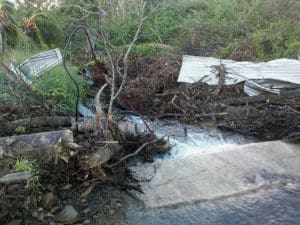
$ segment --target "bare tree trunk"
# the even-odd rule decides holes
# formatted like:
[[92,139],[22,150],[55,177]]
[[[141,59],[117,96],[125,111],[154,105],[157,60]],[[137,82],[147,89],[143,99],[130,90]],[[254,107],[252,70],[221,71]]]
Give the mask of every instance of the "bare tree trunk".
[[3,53],[3,49],[4,51],[3,47],[4,47],[2,34],[2,30],[0,30],[0,55],[4,54]]

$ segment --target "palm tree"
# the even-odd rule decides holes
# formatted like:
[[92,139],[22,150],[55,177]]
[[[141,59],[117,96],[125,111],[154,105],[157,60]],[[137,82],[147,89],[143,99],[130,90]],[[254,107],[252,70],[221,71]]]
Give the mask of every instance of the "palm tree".
[[25,34],[32,38],[32,40],[40,46],[47,45],[47,47],[49,47],[60,45],[63,40],[63,33],[60,28],[57,21],[47,14],[42,12],[35,12],[27,18],[26,16],[23,20],[23,30]]
[[14,5],[6,0],[0,0],[0,52],[1,54],[6,47],[9,38],[9,40],[11,40],[10,37],[14,37],[16,36],[17,28],[16,22],[13,16],[14,14]]

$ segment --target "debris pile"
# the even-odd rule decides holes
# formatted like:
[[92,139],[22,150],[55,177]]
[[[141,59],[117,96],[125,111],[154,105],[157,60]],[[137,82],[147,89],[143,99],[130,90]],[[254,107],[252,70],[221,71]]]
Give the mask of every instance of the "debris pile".
[[[287,139],[300,142],[300,94],[298,66],[299,62],[295,62],[293,75],[285,74],[286,80],[261,79],[256,76],[250,79],[236,75],[228,65],[239,66],[243,65],[247,68],[258,68],[258,65],[229,62],[212,59],[200,59],[200,66],[195,61],[199,62],[192,57],[195,66],[190,65],[186,56],[181,63],[180,57],[168,55],[155,58],[130,58],[127,81],[121,94],[116,100],[117,109],[113,119],[106,115],[105,104],[87,108],[79,105],[79,110],[84,116],[75,121],[73,116],[62,117],[49,114],[47,109],[40,110],[50,106],[42,101],[37,112],[30,115],[0,103],[0,136],[8,136],[0,139],[0,222],[7,222],[22,215],[45,224],[53,221],[66,224],[84,222],[90,215],[88,197],[95,190],[103,189],[103,184],[127,190],[141,191],[127,169],[128,164],[138,162],[152,162],[154,156],[168,152],[170,147],[165,139],[158,139],[144,117],[151,119],[165,119],[199,124],[209,122],[220,128],[258,137],[265,140]],[[91,68],[85,68],[91,87],[98,89],[103,86],[104,78],[98,74],[96,66],[91,64]],[[128,121],[129,113],[140,116],[147,129],[144,133],[134,122]],[[104,76],[110,73],[110,66],[101,62],[101,72]],[[19,72],[15,72],[8,68],[8,73],[22,79]],[[103,100],[109,102],[110,96],[103,91]],[[20,166],[16,167],[16,160],[21,160]],[[27,157],[33,160],[28,166]],[[40,166],[34,166],[37,158]],[[26,90],[30,90],[24,79]],[[9,136],[17,132],[18,136]],[[206,71],[198,76],[199,71]],[[25,155],[27,160],[21,161]]]
[[[220,128],[234,131],[249,135],[253,135],[265,140],[289,139],[299,141],[300,123],[300,82],[299,78],[300,66],[300,61],[283,59],[276,60],[266,63],[258,64],[246,62],[236,62],[229,60],[219,60],[211,58],[184,56],[181,69],[177,59],[171,63],[166,59],[161,58],[142,67],[137,67],[133,74],[137,74],[130,80],[123,97],[130,105],[135,107],[141,113],[159,119],[173,118],[188,122],[198,123],[205,121],[211,122]],[[250,74],[250,80],[243,75]],[[141,61],[147,62],[147,59],[142,59]]]
[[176,84],[181,63],[179,58],[176,56],[168,56],[170,57],[148,58],[132,58],[129,65],[129,80],[126,85],[124,92],[122,94],[121,100],[130,105],[126,107],[132,108],[131,106],[137,110],[142,113],[149,114],[149,112],[155,112],[159,103],[160,95],[165,91],[177,87],[177,82]]

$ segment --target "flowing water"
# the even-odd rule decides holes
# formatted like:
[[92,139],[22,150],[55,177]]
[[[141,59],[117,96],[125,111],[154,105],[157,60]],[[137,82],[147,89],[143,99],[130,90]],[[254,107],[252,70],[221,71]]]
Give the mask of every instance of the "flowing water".
[[[225,198],[208,201],[196,202],[154,209],[145,209],[142,203],[134,198],[127,197],[127,204],[118,222],[106,223],[99,221],[99,224],[158,225],[243,225],[300,225],[300,184],[299,180],[294,180],[289,183],[285,183],[259,190],[255,192],[251,192]],[[179,157],[196,154],[208,154],[211,152],[222,151],[234,146],[258,141],[254,138],[242,136],[238,134],[223,132],[217,129],[211,128],[201,128],[190,125],[165,123],[161,122],[158,123],[151,123],[152,128],[155,130],[157,135],[162,137],[169,133],[172,146],[172,151],[168,154],[155,160],[173,160]],[[131,118],[142,126],[142,121],[136,116]]]
[[233,197],[209,202],[202,202],[168,208],[155,209],[149,210],[129,210],[126,215],[126,221],[120,224],[137,225],[137,224],[150,225],[300,225],[300,187],[295,187],[291,184],[285,186],[267,190],[261,190],[255,193],[251,193],[246,195]]
[[[230,132],[224,132],[218,129],[211,127],[201,127],[193,125],[183,124],[177,123],[165,122],[159,121],[161,122],[151,122],[150,125],[155,132],[158,137],[169,137],[169,141],[172,146],[170,153],[160,157],[156,160],[162,160],[173,159],[186,156],[195,154],[212,153],[217,151],[221,151],[238,145],[251,143],[259,141],[252,137],[246,137],[239,134],[234,133]],[[139,124],[141,129],[145,129],[143,122],[139,117],[132,116],[133,121]]]

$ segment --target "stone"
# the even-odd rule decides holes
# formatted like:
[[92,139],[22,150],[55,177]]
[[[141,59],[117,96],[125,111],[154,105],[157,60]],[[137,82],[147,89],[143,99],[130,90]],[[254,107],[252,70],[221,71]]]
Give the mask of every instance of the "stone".
[[58,222],[65,224],[69,224],[75,222],[79,215],[77,211],[75,210],[73,206],[69,205],[67,205],[55,216],[55,220]]
[[32,214],[32,217],[37,218],[38,216],[38,211],[36,210],[34,210]]
[[45,217],[46,216],[42,213],[40,213],[37,218],[38,221],[43,221]]
[[0,146],[0,159],[3,159],[4,157],[4,150],[2,146]]
[[29,196],[27,196],[25,200],[26,201],[24,201],[22,206],[24,207],[22,208],[28,209],[31,202],[31,197]]
[[112,215],[116,214],[115,213],[115,210],[111,209],[110,211],[109,209],[109,214]]
[[58,204],[58,198],[52,193],[54,192],[50,192],[46,193],[43,197],[43,207],[47,209],[48,209],[52,208]]
[[64,190],[70,190],[68,189],[72,188],[72,184],[68,184],[66,185],[61,189]]
[[13,183],[18,183],[23,182],[27,180],[31,177],[31,172],[29,171],[25,172],[15,173],[8,174],[1,178],[0,179],[0,183],[8,184]]
[[84,225],[88,225],[92,223],[89,222],[91,221],[87,219],[85,220],[84,220],[82,224]]
[[47,190],[51,192],[54,192],[55,191],[55,187],[53,185],[49,184],[47,186]]
[[85,214],[88,214],[90,212],[90,208],[87,208],[83,210],[84,215]]
[[31,152],[40,153],[40,155],[45,157],[45,152],[49,153],[54,150],[63,143],[65,144],[74,142],[73,133],[69,130],[62,130],[58,131],[55,131],[39,133],[22,135],[10,137],[4,137],[0,138],[0,146],[5,154],[9,154],[20,155],[27,152]]
[[81,205],[82,204],[86,204],[87,202],[88,201],[84,198],[80,200]]
[[51,217],[50,218],[53,217],[55,216],[53,214],[48,212],[46,215],[46,217],[49,217],[47,218]]
[[52,213],[52,214],[56,212],[61,208],[57,206],[54,207],[50,209],[50,213]]
[[15,220],[14,220],[8,223],[7,225],[21,225],[22,221],[21,219],[17,219]]

